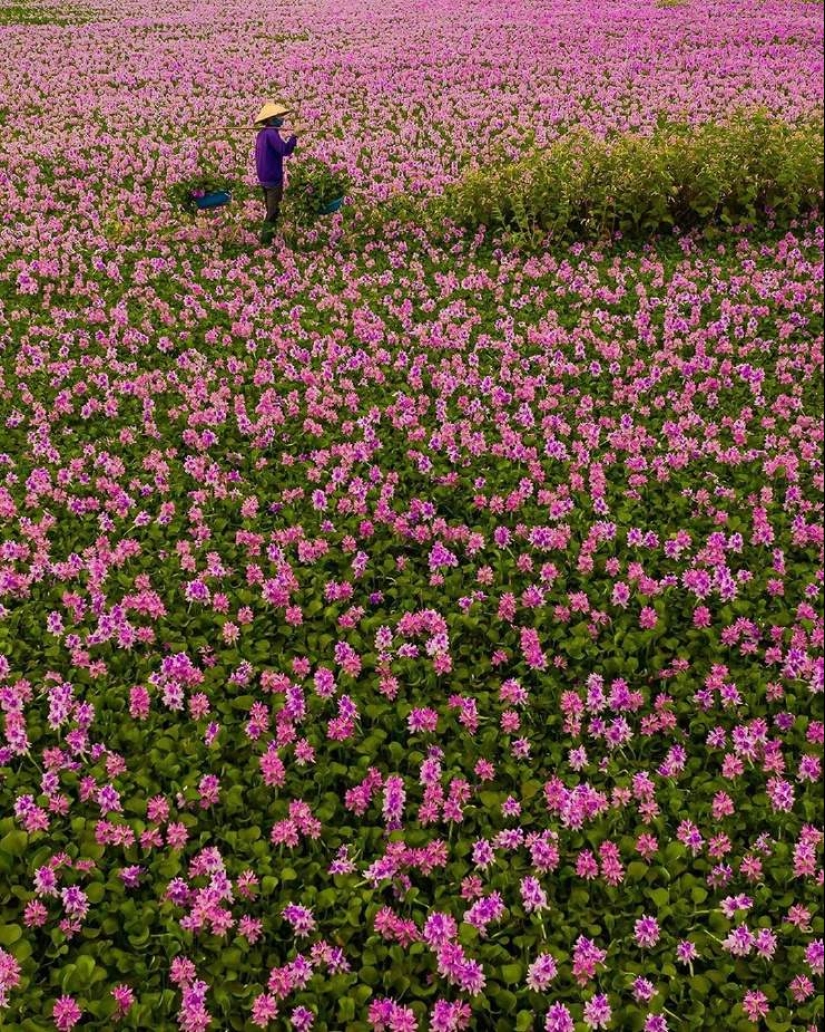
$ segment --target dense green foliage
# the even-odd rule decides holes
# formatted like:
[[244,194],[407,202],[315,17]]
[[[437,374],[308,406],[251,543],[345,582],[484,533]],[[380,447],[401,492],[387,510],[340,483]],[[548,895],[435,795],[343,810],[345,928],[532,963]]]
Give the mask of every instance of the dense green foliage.
[[722,123],[664,126],[648,136],[621,133],[609,141],[583,131],[570,131],[546,149],[533,151],[518,161],[472,171],[447,190],[435,209],[438,220],[447,218],[466,228],[514,229],[520,236],[597,237],[616,230],[631,236],[701,227],[772,221],[783,223],[821,205],[823,189],[822,123],[815,120],[795,126],[760,114],[739,114]]
[[288,180],[288,193],[289,213],[292,220],[303,225],[311,224],[322,214],[328,205],[344,196],[349,185],[347,176],[343,173],[335,171],[320,160],[304,157],[290,169]]
[[11,0],[11,2],[0,2],[0,26],[33,25],[66,25],[81,24],[91,19],[92,13],[84,7],[63,3],[59,8],[43,3],[34,3],[29,0]]

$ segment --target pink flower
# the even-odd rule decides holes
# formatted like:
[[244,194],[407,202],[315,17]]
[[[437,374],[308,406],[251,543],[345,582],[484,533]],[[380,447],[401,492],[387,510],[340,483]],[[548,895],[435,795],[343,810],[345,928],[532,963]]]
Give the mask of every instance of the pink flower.
[[526,983],[531,990],[542,993],[555,978],[557,974],[557,965],[552,955],[542,952],[529,967]]
[[135,1000],[132,988],[125,984],[121,984],[114,987],[111,992],[116,1004],[115,1020],[118,1020],[125,1016],[129,1010],[134,1004]]
[[71,996],[64,995],[57,1000],[53,1005],[52,1016],[56,1029],[60,1032],[68,1032],[81,1020],[82,1012],[75,1000]]
[[660,931],[657,920],[650,916],[644,916],[635,922],[634,931],[636,941],[639,946],[643,948],[651,948],[656,945],[660,937]]
[[299,1006],[292,1010],[290,1017],[293,1027],[299,1032],[307,1032],[313,1025],[315,1020],[315,1016],[310,1010],[303,1006]]
[[251,1021],[258,1027],[265,1028],[278,1017],[278,1005],[276,997],[271,994],[259,994],[253,1002]]
[[612,1011],[606,995],[602,994],[596,994],[584,1005],[584,1022],[590,1028],[594,1029],[607,1028],[610,1024],[612,1017]]
[[810,943],[805,952],[805,959],[811,970],[815,975],[822,976],[825,971],[825,946],[821,938]]
[[8,995],[9,991],[16,988],[19,984],[21,975],[21,969],[15,957],[4,949],[0,948],[0,1008],[7,1007],[9,1002]]
[[743,1010],[750,1021],[757,1022],[768,1015],[770,1008],[767,997],[761,991],[755,990],[751,990],[745,993],[743,1000]]
[[546,1018],[545,1025],[545,1032],[574,1032],[575,1026],[572,1016],[568,1008],[563,1003],[556,1003],[551,1006]]

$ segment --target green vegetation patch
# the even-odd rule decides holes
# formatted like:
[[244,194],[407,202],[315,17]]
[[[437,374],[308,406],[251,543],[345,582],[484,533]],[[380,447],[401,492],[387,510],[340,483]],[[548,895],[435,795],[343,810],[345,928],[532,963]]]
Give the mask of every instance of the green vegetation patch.
[[547,148],[534,151],[518,161],[465,174],[436,204],[438,220],[448,219],[465,228],[515,231],[523,237],[595,238],[616,231],[638,238],[657,233],[715,226],[776,223],[780,225],[822,205],[823,187],[822,119],[794,125],[759,114],[738,114],[723,123],[665,126],[646,136],[625,133],[607,141],[585,131],[571,131]]
[[91,21],[95,16],[94,12],[86,8],[63,4],[58,5],[23,2],[8,3],[0,1],[0,25],[66,25],[81,24]]

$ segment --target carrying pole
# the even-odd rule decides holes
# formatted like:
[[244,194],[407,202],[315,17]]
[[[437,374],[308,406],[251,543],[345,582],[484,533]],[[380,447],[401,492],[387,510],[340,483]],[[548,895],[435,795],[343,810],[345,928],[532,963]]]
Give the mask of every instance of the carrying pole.
[[[220,126],[212,127],[214,131],[229,132],[258,131],[263,128],[263,126],[248,125],[234,126]],[[312,131],[301,128],[300,133],[302,136]],[[288,126],[281,127],[286,132],[291,132]]]

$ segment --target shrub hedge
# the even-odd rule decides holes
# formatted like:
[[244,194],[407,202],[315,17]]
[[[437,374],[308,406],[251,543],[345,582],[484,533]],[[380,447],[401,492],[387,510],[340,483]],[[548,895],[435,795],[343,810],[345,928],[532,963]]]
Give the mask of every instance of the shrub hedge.
[[739,113],[721,123],[664,126],[649,136],[625,134],[606,141],[586,131],[572,130],[546,148],[533,150],[518,161],[471,171],[455,183],[433,206],[437,221],[448,220],[466,229],[509,230],[529,237],[598,237],[618,230],[629,236],[644,236],[678,229],[774,221],[781,224],[823,204],[823,127],[821,119],[793,125],[761,113]]

